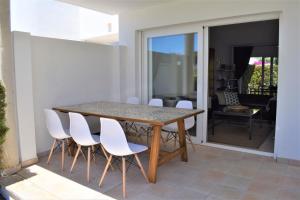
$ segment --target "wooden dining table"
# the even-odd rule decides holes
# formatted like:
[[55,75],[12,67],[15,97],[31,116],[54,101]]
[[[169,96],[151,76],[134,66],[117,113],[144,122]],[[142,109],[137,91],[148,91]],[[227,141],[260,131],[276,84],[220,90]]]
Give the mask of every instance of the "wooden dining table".
[[[182,109],[170,107],[156,107],[145,105],[137,105],[114,102],[107,102],[102,101],[98,102],[94,102],[68,106],[61,106],[55,107],[52,109],[62,112],[74,112],[86,115],[100,117],[110,118],[122,121],[138,122],[147,124],[151,126],[153,132],[150,147],[150,151],[148,171],[148,178],[151,183],[155,183],[157,178],[157,171],[159,166],[176,157],[177,156],[181,156],[181,161],[187,162],[188,160],[185,131],[184,119],[205,112],[201,109]],[[179,132],[179,148],[178,148],[171,152],[164,152],[160,154],[160,145],[161,131],[162,127],[171,123],[177,123]]]

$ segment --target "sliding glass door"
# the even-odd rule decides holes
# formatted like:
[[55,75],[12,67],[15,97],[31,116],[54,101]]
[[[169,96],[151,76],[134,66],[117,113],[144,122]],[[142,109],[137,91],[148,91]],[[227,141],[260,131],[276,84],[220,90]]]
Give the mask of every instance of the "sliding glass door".
[[[194,108],[203,108],[203,106],[199,104],[198,96],[204,97],[199,94],[199,85],[202,89],[201,82],[203,79],[199,77],[199,67],[203,67],[202,60],[203,54],[200,53],[203,47],[199,48],[199,44],[202,44],[203,37],[199,37],[201,33],[198,31],[183,33],[167,34],[172,32],[158,34],[154,32],[145,34],[144,39],[144,45],[143,74],[144,72],[143,81],[144,86],[142,91],[145,104],[152,98],[161,98],[164,102],[164,106],[171,107],[175,107],[177,102],[181,100],[191,100]],[[201,140],[201,135],[197,129],[197,124],[194,128],[190,130],[191,135],[195,136],[193,141],[200,142]],[[200,122],[198,118],[196,122]]]
[[173,100],[185,99],[189,99],[194,102],[195,107],[196,105],[197,79],[197,33],[190,33],[184,34],[148,38],[148,70],[149,88],[148,90],[149,98],[161,98],[166,100],[166,106],[173,106]]

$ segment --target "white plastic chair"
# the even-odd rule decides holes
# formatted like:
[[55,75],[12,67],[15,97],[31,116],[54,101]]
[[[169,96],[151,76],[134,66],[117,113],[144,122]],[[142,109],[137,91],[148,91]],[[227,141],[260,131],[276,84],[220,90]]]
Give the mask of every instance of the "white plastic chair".
[[[177,136],[178,132],[178,127],[177,123],[172,123],[163,127],[162,130],[168,133],[166,141],[168,141],[173,138],[175,139],[175,140],[174,144],[176,145]],[[186,138],[191,144],[194,151],[195,149],[195,147],[191,139],[191,134],[190,136],[189,130],[194,127],[195,123],[195,119],[194,117],[190,117],[185,119],[184,118],[185,130],[187,138]],[[193,109],[193,106],[192,101],[182,100],[176,104],[176,108],[191,109]],[[171,139],[170,137],[171,135]]]
[[[151,134],[152,128],[151,126],[145,124],[139,123],[138,123],[140,128],[139,131],[139,132],[146,133],[147,137],[147,146],[149,143],[149,138]],[[159,107],[163,107],[163,100],[158,98],[153,98],[155,99],[151,99],[148,104],[150,106]]]
[[151,99],[148,104],[150,106],[164,107],[163,106],[163,100],[162,99],[154,98],[155,99]]
[[[137,133],[138,131],[138,129],[134,122],[126,122],[126,121],[122,123],[122,125],[124,128],[126,132],[130,132],[132,129],[132,131]],[[140,104],[140,99],[137,97],[133,97],[135,96],[131,97],[127,98],[127,99],[126,103],[129,104],[137,105]],[[136,136],[135,134],[131,133],[132,136]]]
[[148,179],[145,172],[143,167],[137,154],[145,151],[149,148],[147,146],[132,143],[128,143],[123,130],[121,126],[118,121],[114,120],[115,119],[100,118],[101,126],[101,132],[100,141],[104,148],[110,155],[102,175],[99,182],[99,188],[101,185],[107,172],[109,166],[112,160],[112,156],[122,157],[122,169],[123,191],[123,197],[126,198],[126,165],[125,156],[134,155],[137,162],[143,175],[148,183]]
[[[83,151],[82,153],[82,151],[81,147],[83,146],[87,146],[88,147],[87,168],[87,181],[89,182],[90,165],[90,161],[91,149],[92,147],[93,155],[94,156],[94,146],[100,144],[100,136],[98,135],[92,135],[87,122],[85,118],[80,114],[78,113],[74,113],[70,112],[69,114],[70,120],[70,133],[73,139],[77,144],[78,148],[73,161],[72,165],[70,169],[70,172],[72,172],[74,166],[77,160],[80,151],[85,158]],[[108,160],[108,157],[105,151],[101,145],[100,145],[105,156]],[[95,156],[94,158],[94,162],[95,160]]]
[[69,130],[63,128],[63,126],[59,117],[57,113],[53,110],[48,109],[44,109],[46,120],[46,124],[48,131],[53,138],[54,138],[54,142],[53,143],[48,157],[47,164],[49,164],[51,158],[54,150],[57,146],[58,143],[61,143],[62,154],[61,161],[61,167],[63,171],[64,169],[64,164],[65,144],[65,140],[67,140],[72,137],[69,134]]
[[126,102],[126,103],[131,104],[140,104],[140,99],[137,97],[129,97]]

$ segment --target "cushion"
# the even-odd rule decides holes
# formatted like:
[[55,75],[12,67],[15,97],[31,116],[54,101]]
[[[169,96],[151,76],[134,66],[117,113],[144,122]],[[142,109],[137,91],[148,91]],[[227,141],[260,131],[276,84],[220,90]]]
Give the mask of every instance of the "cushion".
[[217,91],[216,94],[218,98],[219,105],[227,105],[225,100],[224,91]]
[[240,105],[238,96],[237,92],[224,92],[224,94],[226,105],[239,105],[239,103]]

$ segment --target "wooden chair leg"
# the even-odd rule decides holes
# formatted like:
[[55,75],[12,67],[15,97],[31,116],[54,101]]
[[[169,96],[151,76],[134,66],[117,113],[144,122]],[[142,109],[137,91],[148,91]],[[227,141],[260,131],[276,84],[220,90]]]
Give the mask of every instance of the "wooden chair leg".
[[80,153],[81,153],[85,160],[87,160],[87,159],[83,151],[81,150],[83,149],[80,149]]
[[147,130],[146,137],[146,143],[148,147],[149,145],[149,132]]
[[125,157],[122,157],[122,180],[123,184],[122,188],[123,192],[123,198],[126,198],[126,162]]
[[88,147],[88,151],[87,164],[87,180],[89,183],[90,179],[90,158],[91,154],[90,156],[91,152],[91,147]]
[[149,181],[144,169],[140,160],[137,154],[134,154],[136,160],[138,165],[139,165],[139,167],[141,171],[147,182],[148,184],[149,182]]
[[[174,135],[174,132],[169,132],[168,130],[167,134],[166,138],[165,138],[163,143],[167,143],[176,137],[176,135]],[[161,138],[163,138],[162,135],[161,133]],[[175,144],[176,147],[176,141],[174,142]]]
[[[103,146],[100,144],[101,149],[103,153],[107,160],[109,159],[109,158]],[[111,169],[114,170],[114,166],[113,168],[112,164],[110,164]]]
[[149,137],[151,142],[151,132],[152,130],[151,129],[147,129],[147,133],[146,131],[147,135],[147,146],[149,146]]
[[68,155],[69,156],[73,155],[72,154],[71,149],[71,143],[72,143],[69,138],[66,139],[67,143]]
[[101,149],[103,153],[107,160],[108,160],[108,156],[103,146],[100,144]]
[[166,141],[165,140],[162,134],[161,133],[161,137],[160,135],[162,143],[165,144]]
[[109,166],[110,166],[112,158],[112,156],[111,154],[108,160],[102,175],[100,180],[99,183],[99,187],[101,187],[102,183],[107,172]]
[[96,146],[92,145],[92,154],[94,163],[96,163],[95,152],[95,147]]
[[172,133],[174,137],[174,147],[176,147],[177,137],[176,133]]
[[71,167],[70,172],[72,172],[74,166],[77,160],[79,153],[81,150],[81,145],[78,145],[78,148],[76,153]]
[[65,147],[65,143],[63,139],[62,142],[62,156],[61,160],[62,158],[61,163],[62,161],[61,166],[62,170],[64,170],[64,161]]
[[186,133],[188,141],[189,141],[192,146],[193,151],[195,151],[195,147],[194,144],[191,139],[191,136],[188,131]]
[[49,164],[51,158],[55,147],[56,146],[56,142],[57,142],[55,138],[53,143],[48,157],[47,164]]

